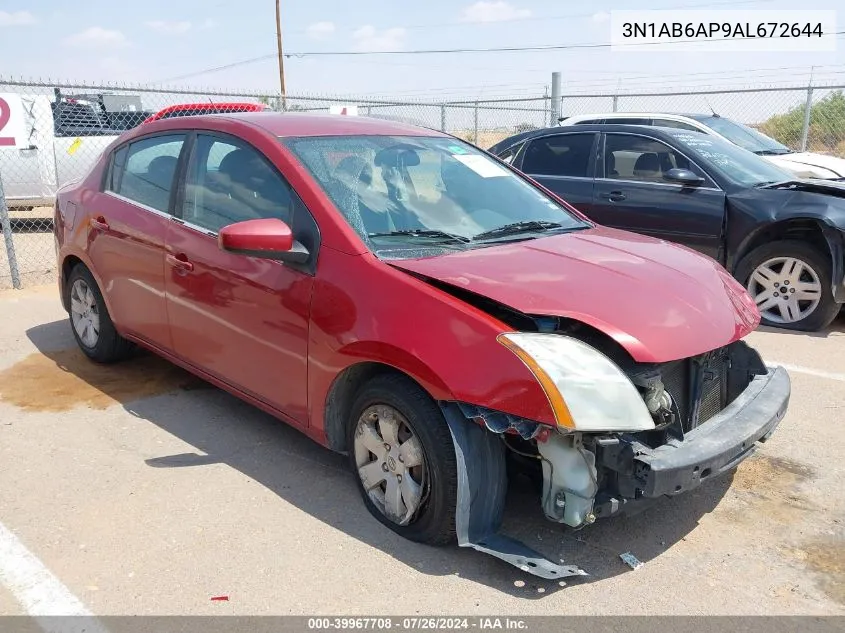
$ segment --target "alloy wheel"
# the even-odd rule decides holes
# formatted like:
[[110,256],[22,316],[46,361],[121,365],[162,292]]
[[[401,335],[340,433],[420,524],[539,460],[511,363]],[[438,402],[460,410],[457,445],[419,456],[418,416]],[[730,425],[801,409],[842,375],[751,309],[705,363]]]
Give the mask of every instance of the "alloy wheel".
[[747,290],[754,299],[763,318],[772,323],[783,324],[795,323],[808,317],[818,306],[822,296],[822,285],[818,274],[808,263],[793,257],[777,257],[766,260],[755,268],[748,281]]
[[70,296],[72,324],[77,335],[83,344],[89,348],[94,348],[99,340],[100,324],[100,317],[96,299],[91,289],[83,279],[76,279],[72,286]]
[[408,525],[423,504],[427,495],[428,481],[422,444],[402,414],[393,407],[385,405],[373,405],[364,410],[357,423],[354,436],[354,453],[358,475],[367,494],[378,510],[391,521],[399,525]]

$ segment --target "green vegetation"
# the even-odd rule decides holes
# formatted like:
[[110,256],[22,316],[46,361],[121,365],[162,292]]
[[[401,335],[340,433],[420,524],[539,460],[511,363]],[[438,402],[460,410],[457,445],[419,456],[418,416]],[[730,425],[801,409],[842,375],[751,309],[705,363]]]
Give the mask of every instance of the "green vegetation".
[[[833,92],[811,106],[807,151],[830,153],[845,157],[845,95],[839,90]],[[786,113],[773,116],[759,126],[759,130],[769,136],[794,149],[800,149],[805,110],[805,104],[795,106]]]

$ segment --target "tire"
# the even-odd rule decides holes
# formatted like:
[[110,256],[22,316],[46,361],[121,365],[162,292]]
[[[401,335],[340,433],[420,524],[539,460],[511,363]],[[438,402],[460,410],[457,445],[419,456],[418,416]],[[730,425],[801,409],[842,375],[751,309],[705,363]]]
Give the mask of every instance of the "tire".
[[[83,264],[77,264],[72,270],[65,285],[66,301],[69,311],[71,329],[78,346],[90,359],[100,363],[110,363],[119,361],[129,357],[135,346],[118,334],[108,312],[104,299],[92,274]],[[93,326],[93,330],[78,327],[76,318],[79,312],[76,308],[80,305],[89,308],[85,314],[92,314],[93,318],[83,317],[89,326]],[[91,296],[89,304],[88,290]],[[96,335],[90,335],[94,331]]]
[[[398,534],[410,540],[431,545],[444,545],[456,542],[455,521],[457,493],[457,470],[455,450],[448,426],[439,408],[427,393],[408,377],[394,374],[384,374],[374,378],[363,386],[354,401],[347,424],[347,439],[349,450],[349,463],[367,509],[380,522]],[[388,478],[393,477],[407,483],[413,482],[421,490],[420,501],[415,511],[406,516],[404,524],[386,515],[386,503],[381,504],[370,495],[387,497]],[[390,433],[381,433],[381,424],[401,418],[399,442],[391,446],[391,452],[375,453],[363,446],[365,429],[379,431],[378,439],[368,432],[369,442],[390,439]],[[417,466],[402,470],[405,480],[388,470],[387,464],[393,455],[396,467],[403,468],[397,455],[399,444],[405,449],[413,445],[414,458],[405,460],[409,463],[421,462],[423,471]],[[375,469],[374,464],[380,464],[383,472],[374,477],[368,490],[359,471],[359,462]],[[408,432],[419,441],[417,445],[408,438],[402,445],[402,432]],[[384,482],[372,487],[372,482],[383,476]],[[397,484],[402,491],[402,506],[406,500],[403,486]]]
[[[835,302],[832,292],[831,264],[829,255],[804,242],[789,240],[782,240],[769,243],[755,249],[737,264],[735,276],[746,288],[758,304],[761,314],[761,324],[772,327],[801,331],[816,331],[826,328],[837,316],[842,306]],[[789,280],[783,266],[777,261],[786,258],[797,260],[803,268],[798,283],[819,285],[818,301],[813,308],[814,300],[801,301],[798,311],[784,318],[782,310],[788,309],[769,303],[791,295],[783,293],[784,287],[790,292],[795,292],[796,279]],[[751,278],[757,270],[762,270],[779,287],[773,289],[778,295],[762,298],[767,289],[758,281],[761,277]],[[779,269],[775,276],[771,276],[772,272]],[[767,309],[762,309],[767,305],[772,305]]]

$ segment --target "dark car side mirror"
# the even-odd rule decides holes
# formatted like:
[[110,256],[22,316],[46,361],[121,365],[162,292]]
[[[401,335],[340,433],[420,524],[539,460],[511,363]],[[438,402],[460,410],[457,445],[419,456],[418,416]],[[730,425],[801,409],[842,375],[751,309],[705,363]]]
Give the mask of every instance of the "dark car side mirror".
[[704,183],[705,179],[699,176],[689,169],[677,168],[672,168],[663,175],[664,179],[670,182],[681,184],[687,186],[698,186]]
[[309,252],[302,244],[294,240],[292,232],[289,226],[281,220],[272,218],[241,221],[224,227],[218,233],[218,246],[224,251],[261,258],[293,263],[303,263],[308,260]]

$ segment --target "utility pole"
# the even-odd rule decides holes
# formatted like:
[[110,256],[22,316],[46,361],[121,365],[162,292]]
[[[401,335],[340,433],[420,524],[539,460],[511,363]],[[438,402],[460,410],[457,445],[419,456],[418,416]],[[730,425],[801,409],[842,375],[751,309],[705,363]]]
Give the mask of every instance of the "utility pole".
[[561,115],[561,72],[553,72],[552,75],[551,100],[551,110],[550,125],[555,126],[559,124],[558,120]]
[[281,20],[280,7],[280,0],[276,0],[276,17],[277,37],[278,59],[279,71],[280,87],[281,103],[282,111],[286,111],[286,91],[284,69],[284,60],[282,42]]
[[807,94],[806,98],[800,145],[801,151],[805,152],[807,148],[810,127],[813,96],[813,79],[815,66],[811,66],[809,84],[807,90]]

